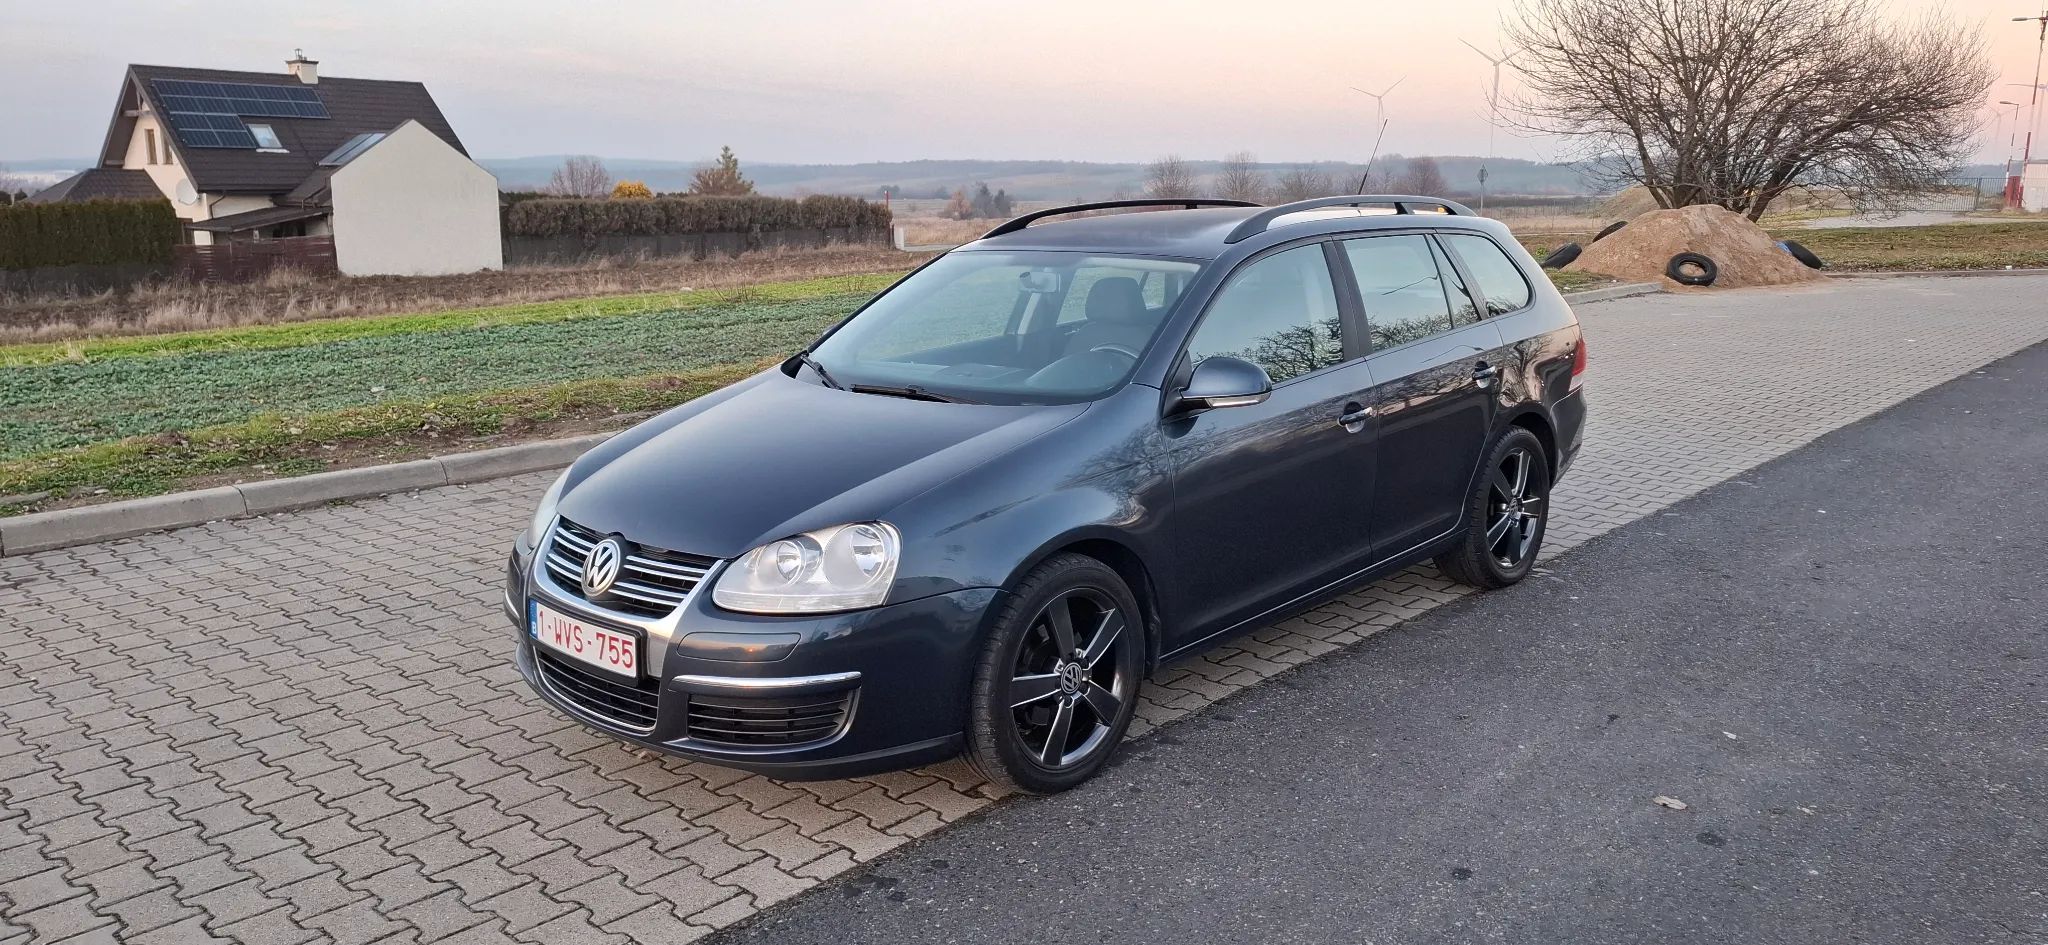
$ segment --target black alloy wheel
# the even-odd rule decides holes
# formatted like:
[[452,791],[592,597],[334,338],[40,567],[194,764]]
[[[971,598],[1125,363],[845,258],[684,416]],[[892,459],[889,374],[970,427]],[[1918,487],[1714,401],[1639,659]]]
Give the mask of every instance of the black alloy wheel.
[[1527,576],[1539,552],[1547,523],[1552,475],[1549,456],[1541,441],[1530,431],[1519,426],[1510,428],[1491,448],[1467,503],[1467,522],[1454,545],[1436,557],[1436,564],[1450,579],[1486,589],[1506,587]]
[[1488,549],[1503,568],[1514,568],[1532,554],[1544,517],[1544,507],[1547,497],[1538,490],[1542,478],[1533,474],[1535,466],[1546,461],[1527,449],[1518,447],[1509,451],[1492,473],[1488,482],[1488,518],[1485,535]]
[[1127,616],[1101,591],[1086,587],[1073,589],[1048,602],[1034,622],[1013,666],[1009,699],[1016,734],[1041,766],[1057,769],[1080,762],[1099,747],[1122,712],[1122,702],[1131,696],[1133,681],[1121,677],[1117,661],[1108,658],[1129,630]]
[[1051,793],[1073,787],[1094,774],[1121,739],[1134,711],[1144,667],[1144,629],[1135,601],[1113,568],[1081,555],[1059,555],[1038,567],[1024,580],[998,620],[977,673],[969,732],[969,760],[997,786],[1033,793]]

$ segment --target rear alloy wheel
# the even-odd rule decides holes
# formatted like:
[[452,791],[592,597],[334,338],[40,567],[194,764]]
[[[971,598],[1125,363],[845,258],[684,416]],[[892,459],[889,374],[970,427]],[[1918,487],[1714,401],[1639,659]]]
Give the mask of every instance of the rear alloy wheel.
[[1540,441],[1527,430],[1515,426],[1489,450],[1488,464],[1469,498],[1468,523],[1457,546],[1435,559],[1444,574],[1462,583],[1490,589],[1512,585],[1527,575],[1540,549],[1547,521],[1551,481],[1548,457]]
[[1093,558],[1061,554],[1035,569],[1020,585],[999,617],[977,671],[969,730],[969,760],[999,787],[1032,793],[1052,793],[1075,786],[1095,774],[1121,739],[1133,714],[1144,666],[1144,633],[1135,600],[1116,572]]

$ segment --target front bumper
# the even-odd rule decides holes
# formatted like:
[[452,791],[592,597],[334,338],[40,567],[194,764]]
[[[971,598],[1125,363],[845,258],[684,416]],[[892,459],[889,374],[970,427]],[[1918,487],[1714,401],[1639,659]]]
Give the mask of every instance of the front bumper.
[[[508,562],[504,607],[517,636],[517,667],[541,698],[578,721],[627,742],[670,754],[786,779],[837,778],[900,768],[951,757],[962,751],[974,654],[1000,591],[971,589],[851,613],[795,617],[767,617],[726,612],[711,603],[709,589],[718,576],[714,570],[678,609],[667,640],[641,631],[647,677],[639,683],[655,697],[650,723],[629,724],[572,695],[573,687],[550,684],[528,622],[531,600],[596,624],[626,631],[630,626],[533,578],[531,549],[521,546]],[[830,735],[793,746],[737,746],[693,735],[691,706],[764,700],[841,701],[845,718]]]

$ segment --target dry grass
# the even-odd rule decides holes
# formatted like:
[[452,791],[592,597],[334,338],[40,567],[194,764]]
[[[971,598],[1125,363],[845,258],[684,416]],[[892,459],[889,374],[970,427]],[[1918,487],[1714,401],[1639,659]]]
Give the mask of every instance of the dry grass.
[[913,217],[899,220],[905,231],[905,244],[911,246],[936,245],[958,245],[978,239],[1001,221],[988,219],[956,220],[938,217]]
[[727,260],[646,260],[606,261],[577,267],[523,267],[496,272],[430,277],[334,277],[284,269],[248,284],[216,285],[169,282],[143,284],[126,290],[56,296],[0,295],[0,344],[214,329],[335,318],[430,311],[697,288],[714,288],[909,268],[924,258],[883,247],[866,246],[761,252]]

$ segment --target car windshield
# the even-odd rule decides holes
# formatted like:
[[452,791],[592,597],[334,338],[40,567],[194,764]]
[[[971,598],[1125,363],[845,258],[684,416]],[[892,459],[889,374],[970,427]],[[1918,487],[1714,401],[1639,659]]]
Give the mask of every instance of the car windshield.
[[1075,402],[1099,397],[1122,384],[1201,265],[1180,259],[1051,251],[1031,252],[966,251],[947,255],[901,282],[813,349],[811,359],[839,386],[854,390],[986,403],[1031,404]]

